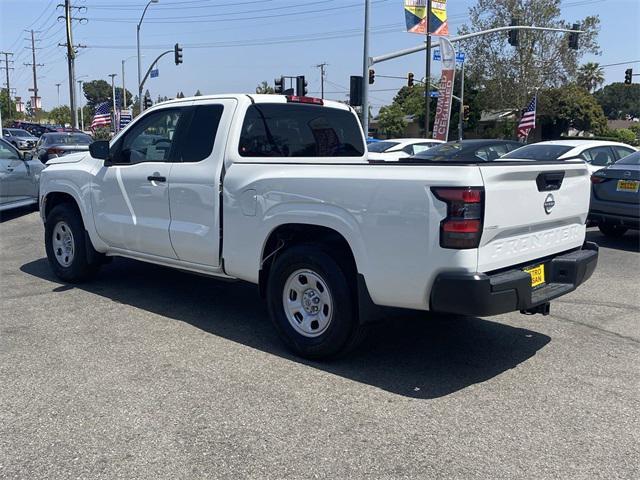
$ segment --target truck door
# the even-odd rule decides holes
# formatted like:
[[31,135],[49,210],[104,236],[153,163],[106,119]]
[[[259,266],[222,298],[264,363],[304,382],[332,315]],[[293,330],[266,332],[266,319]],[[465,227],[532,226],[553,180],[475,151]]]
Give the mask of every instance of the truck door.
[[179,259],[183,261],[216,267],[220,264],[220,188],[227,134],[230,128],[233,114],[237,102],[232,99],[204,100],[190,107],[185,120],[185,128],[181,131],[179,143],[180,148],[175,161],[172,166],[169,181],[169,196],[171,219],[169,231],[171,243]]
[[177,258],[169,237],[169,174],[177,149],[177,137],[185,107],[171,107],[150,112],[137,121],[112,147],[112,157],[111,164],[104,166],[96,173],[92,193],[94,217],[97,231],[100,237],[111,247],[167,258]]

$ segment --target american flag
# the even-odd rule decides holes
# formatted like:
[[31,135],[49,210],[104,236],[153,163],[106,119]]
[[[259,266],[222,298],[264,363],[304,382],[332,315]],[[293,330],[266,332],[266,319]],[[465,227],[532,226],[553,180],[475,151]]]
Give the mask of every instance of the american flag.
[[528,105],[523,114],[520,120],[517,131],[518,137],[525,138],[527,137],[531,129],[535,128],[536,120],[536,116],[537,94],[535,94],[531,101]]
[[99,127],[105,127],[111,125],[110,102],[102,102],[96,106],[95,113],[93,120],[90,127],[92,131]]

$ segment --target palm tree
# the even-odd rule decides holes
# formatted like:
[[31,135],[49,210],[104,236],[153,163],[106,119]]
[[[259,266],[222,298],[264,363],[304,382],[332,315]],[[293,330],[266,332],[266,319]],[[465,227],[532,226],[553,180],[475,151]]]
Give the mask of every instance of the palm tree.
[[591,93],[595,91],[598,87],[604,83],[604,76],[602,68],[598,63],[592,62],[588,62],[578,68],[577,77],[577,83]]

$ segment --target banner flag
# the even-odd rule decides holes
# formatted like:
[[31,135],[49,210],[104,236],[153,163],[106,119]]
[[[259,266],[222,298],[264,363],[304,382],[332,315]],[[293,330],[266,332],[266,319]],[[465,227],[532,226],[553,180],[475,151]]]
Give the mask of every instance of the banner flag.
[[454,82],[455,73],[456,55],[454,48],[447,38],[440,37],[440,47],[442,54],[442,62],[441,79],[438,89],[439,93],[434,122],[433,133],[433,138],[438,140],[447,141],[450,121]]
[[[411,33],[415,33],[424,35],[426,32],[426,8],[427,0],[405,0],[404,3],[405,16],[407,31]],[[449,35],[446,6],[446,0],[433,0],[432,5],[431,14],[429,19],[430,23],[430,32],[434,35],[444,36]]]

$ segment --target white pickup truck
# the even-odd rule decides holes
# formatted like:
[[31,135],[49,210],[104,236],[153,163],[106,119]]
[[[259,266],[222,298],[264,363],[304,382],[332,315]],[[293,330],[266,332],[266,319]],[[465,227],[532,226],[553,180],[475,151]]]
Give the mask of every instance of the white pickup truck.
[[267,300],[269,313],[282,339],[300,356],[324,358],[342,353],[353,347],[380,306],[486,316],[507,312],[548,313],[549,301],[573,290],[592,275],[597,263],[597,245],[584,241],[590,184],[585,162],[498,161],[478,163],[426,162],[368,163],[363,132],[353,109],[343,104],[311,98],[268,95],[217,95],[175,100],[151,107],[109,142],[95,141],[89,151],[51,160],[41,175],[40,210],[45,226],[46,253],[54,273],[64,281],[79,282],[95,272],[107,256],[121,256],[212,276],[256,283]]

